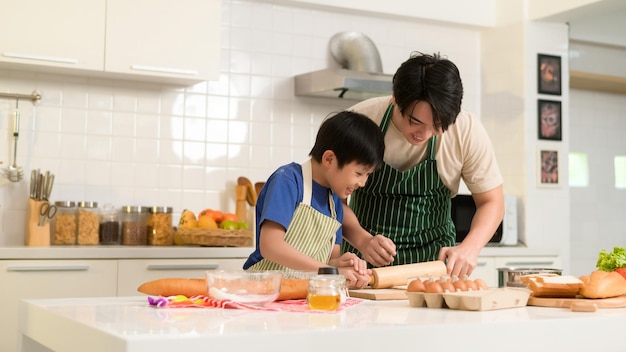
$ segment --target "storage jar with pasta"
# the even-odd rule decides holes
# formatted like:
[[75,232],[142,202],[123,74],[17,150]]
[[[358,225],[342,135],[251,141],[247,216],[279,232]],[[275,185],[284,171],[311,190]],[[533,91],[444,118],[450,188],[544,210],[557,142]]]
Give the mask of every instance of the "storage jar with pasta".
[[148,245],[173,245],[173,238],[174,234],[172,220],[172,213],[173,209],[170,207],[150,207],[147,222]]
[[52,238],[52,244],[57,245],[75,245],[77,237],[77,210],[75,202],[69,201],[58,201],[54,203],[57,208],[57,212],[53,220],[54,224]]
[[78,228],[77,241],[77,245],[95,245],[99,244],[99,221],[98,206],[97,202],[78,202],[77,207]]

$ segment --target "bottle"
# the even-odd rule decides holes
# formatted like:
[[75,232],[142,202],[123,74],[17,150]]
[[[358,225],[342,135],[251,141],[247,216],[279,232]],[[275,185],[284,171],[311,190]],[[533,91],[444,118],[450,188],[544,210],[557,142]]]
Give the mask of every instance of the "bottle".
[[170,207],[160,207],[156,206],[150,208],[147,220],[147,229],[148,245],[158,245],[162,246],[173,245],[173,241],[174,233],[172,221],[172,213],[173,209]]
[[105,204],[102,208],[100,212],[99,239],[100,244],[109,245],[120,245],[120,227],[117,210],[113,206],[112,204]]
[[323,267],[318,270],[318,275],[313,277],[309,280],[309,284],[307,298],[307,302],[310,309],[315,310],[337,310],[341,305],[342,301],[345,301],[345,278],[343,275],[339,275],[336,267]]
[[77,218],[78,224],[77,245],[95,245],[99,244],[99,225],[98,206],[97,202],[83,202],[77,202]]
[[53,219],[54,225],[54,230],[52,236],[52,243],[56,245],[75,245],[77,240],[77,210],[75,202],[69,201],[58,201],[54,203],[57,208],[57,212]]
[[123,206],[120,211],[120,219],[122,226],[122,245],[147,245],[147,223],[146,223],[148,211],[148,207],[138,206]]

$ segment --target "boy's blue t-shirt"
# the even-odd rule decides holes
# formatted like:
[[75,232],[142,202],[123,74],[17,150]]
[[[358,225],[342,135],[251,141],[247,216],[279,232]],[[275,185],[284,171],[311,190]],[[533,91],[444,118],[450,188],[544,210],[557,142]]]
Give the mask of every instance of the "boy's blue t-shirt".
[[[256,205],[256,249],[249,257],[242,268],[247,269],[262,259],[259,248],[260,226],[266,220],[270,220],[280,224],[287,229],[292,219],[297,206],[303,201],[303,181],[301,165],[297,163],[293,162],[277,169],[268,179],[258,197]],[[320,185],[313,180],[311,206],[318,211],[328,216],[331,216],[328,193],[329,189]],[[332,193],[333,200],[335,204],[336,220],[342,223],[343,219],[343,208],[341,199],[334,193]],[[337,230],[335,244],[342,244],[342,226]]]

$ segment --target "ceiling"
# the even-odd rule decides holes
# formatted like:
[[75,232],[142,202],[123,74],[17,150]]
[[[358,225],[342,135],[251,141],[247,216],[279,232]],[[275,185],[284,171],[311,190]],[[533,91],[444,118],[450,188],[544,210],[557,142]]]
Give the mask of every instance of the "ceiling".
[[603,0],[595,3],[547,17],[543,20],[569,23],[571,39],[601,43],[622,46],[626,47],[626,1],[622,0]]

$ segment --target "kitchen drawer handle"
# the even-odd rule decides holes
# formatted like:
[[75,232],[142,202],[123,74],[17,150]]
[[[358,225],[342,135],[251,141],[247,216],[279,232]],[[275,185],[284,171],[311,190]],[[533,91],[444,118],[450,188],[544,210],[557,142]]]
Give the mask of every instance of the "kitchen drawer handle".
[[534,261],[536,262],[530,261],[522,261],[518,262],[508,262],[504,265],[509,266],[519,266],[538,265],[544,265],[546,266],[555,264],[554,263],[554,261]]
[[198,71],[196,70],[181,69],[177,68],[161,67],[141,65],[131,65],[131,69],[135,70],[156,72],[176,74],[191,75],[198,75]]
[[44,61],[48,61],[61,63],[74,64],[78,63],[78,59],[69,58],[57,57],[37,55],[6,52],[4,51],[3,56],[7,57],[24,59],[28,59]]
[[13,266],[7,267],[7,271],[23,272],[40,271],[87,271],[90,267],[87,265],[69,265],[67,266]]
[[477,267],[482,267],[487,265],[487,262],[478,262],[477,265]]
[[147,270],[214,270],[219,268],[219,264],[161,264],[152,264],[147,266]]

